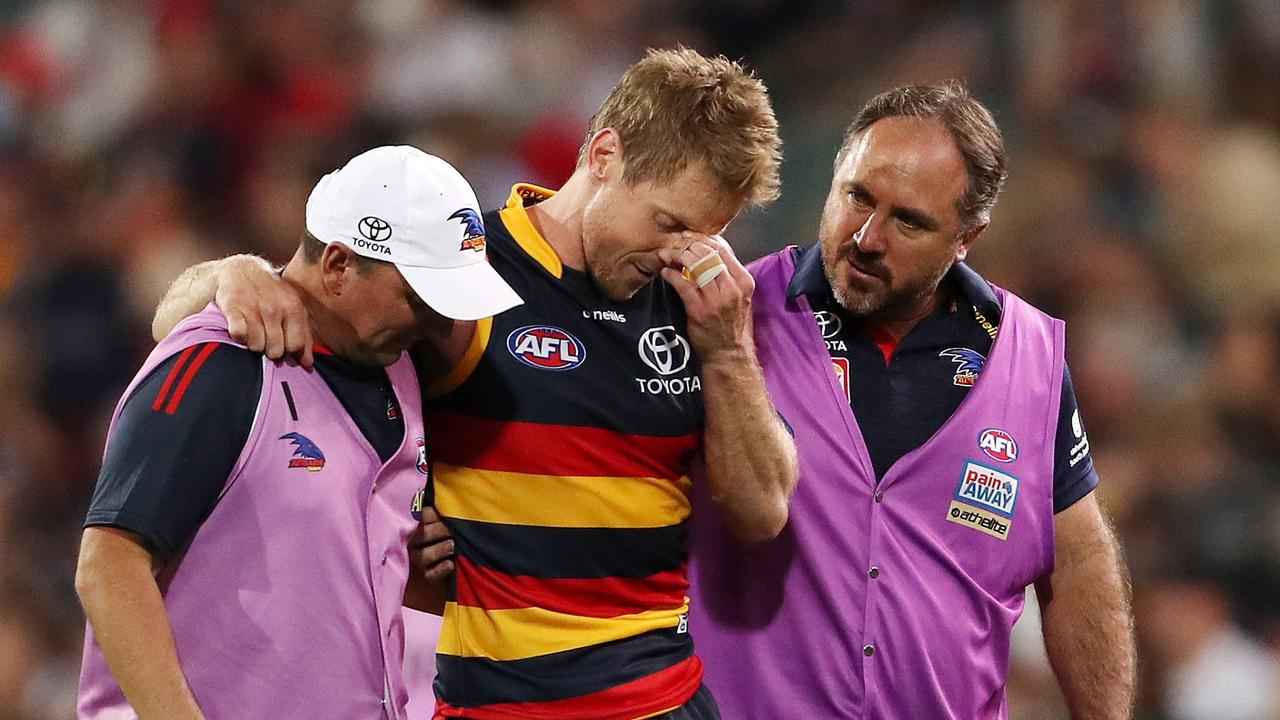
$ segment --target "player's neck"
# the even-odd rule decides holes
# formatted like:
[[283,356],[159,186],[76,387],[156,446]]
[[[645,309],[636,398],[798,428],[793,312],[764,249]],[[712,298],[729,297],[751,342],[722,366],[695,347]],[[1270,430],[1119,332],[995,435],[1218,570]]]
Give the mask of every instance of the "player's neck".
[[582,221],[583,211],[589,198],[590,184],[585,172],[580,171],[574,173],[554,196],[528,207],[527,214],[531,223],[544,240],[551,246],[565,266],[581,270],[586,266],[582,244]]
[[345,358],[352,334],[349,323],[344,322],[337,314],[328,308],[318,299],[323,292],[316,274],[307,272],[297,256],[285,266],[281,277],[296,288],[307,312],[314,342],[327,348],[336,356]]

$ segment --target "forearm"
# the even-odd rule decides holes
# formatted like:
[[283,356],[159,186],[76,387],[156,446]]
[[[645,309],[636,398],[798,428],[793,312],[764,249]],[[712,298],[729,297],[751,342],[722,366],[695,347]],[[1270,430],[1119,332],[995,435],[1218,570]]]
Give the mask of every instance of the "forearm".
[[[97,543],[86,537],[76,578],[76,588],[109,669],[140,718],[203,720],[203,715],[181,669],[168,616],[147,556],[138,554],[122,544],[122,538],[99,537]],[[120,533],[106,528],[90,528],[85,533]]]
[[199,311],[213,299],[217,286],[217,270],[220,260],[211,260],[193,266],[184,271],[169,287],[156,310],[152,325],[153,339],[158,342],[168,335],[181,320]]
[[419,575],[417,569],[411,569],[404,597],[404,606],[417,610],[439,616],[443,614],[447,594],[446,581],[429,581]]
[[1065,512],[1095,515],[1087,521],[1095,527],[1094,542],[1083,543],[1072,537],[1060,538],[1060,542],[1075,546],[1059,550],[1056,554],[1056,567],[1051,576],[1036,586],[1042,606],[1042,622],[1046,651],[1073,718],[1093,720],[1111,720],[1131,717],[1135,690],[1136,658],[1127,575],[1113,534],[1098,510],[1094,498],[1090,496]]
[[234,255],[223,259],[206,261],[188,268],[171,284],[156,310],[152,325],[153,339],[158,342],[168,335],[181,320],[200,311],[215,298],[219,283],[219,272],[243,263],[251,270],[274,271],[269,262],[252,255]]
[[704,456],[711,495],[730,530],[742,541],[759,542],[775,538],[786,524],[790,497],[798,477],[795,445],[767,395],[762,372],[752,350],[736,350],[704,363],[702,370],[706,418],[704,434]]

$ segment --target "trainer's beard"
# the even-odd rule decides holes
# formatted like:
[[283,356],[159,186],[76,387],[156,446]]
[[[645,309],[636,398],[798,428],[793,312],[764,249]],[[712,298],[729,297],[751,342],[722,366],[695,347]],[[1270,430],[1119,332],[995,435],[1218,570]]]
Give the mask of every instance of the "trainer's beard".
[[820,236],[822,240],[819,247],[822,257],[823,270],[834,297],[839,305],[854,317],[865,317],[879,310],[884,305],[885,293],[853,293],[843,284],[838,276],[836,268],[847,260],[856,250],[852,241],[840,243],[829,239],[827,224],[825,220],[820,225]]
[[865,317],[873,314],[882,308],[886,299],[886,293],[864,293],[855,295],[850,293],[847,287],[839,281],[835,269],[836,263],[844,262],[843,256],[838,255],[830,261],[824,256],[823,268],[834,297],[839,306],[853,317]]
[[935,292],[942,278],[950,268],[950,264],[935,269],[915,283],[897,288],[887,286],[877,292],[854,293],[839,280],[836,269],[839,264],[847,261],[848,256],[857,251],[848,246],[838,247],[828,254],[827,245],[823,244],[823,269],[836,301],[844,311],[854,318],[871,318],[877,316],[893,315],[900,308],[913,307],[922,298]]

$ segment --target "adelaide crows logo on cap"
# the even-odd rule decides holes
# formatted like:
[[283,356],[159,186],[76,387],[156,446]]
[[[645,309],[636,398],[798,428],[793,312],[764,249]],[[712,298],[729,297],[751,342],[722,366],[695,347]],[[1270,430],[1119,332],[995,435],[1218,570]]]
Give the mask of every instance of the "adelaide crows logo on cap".
[[290,432],[280,437],[281,440],[288,440],[295,445],[293,456],[288,465],[289,468],[304,468],[311,472],[318,472],[325,466],[325,456],[315,443],[305,436],[296,432]]
[[985,362],[985,357],[976,351],[966,348],[950,348],[940,352],[938,357],[948,357],[958,365],[953,378],[953,384],[962,387],[973,387],[982,370]]
[[461,208],[447,218],[451,220],[457,219],[462,221],[464,228],[464,237],[459,250],[471,250],[482,253],[485,249],[485,231],[481,218],[477,212],[469,208]]

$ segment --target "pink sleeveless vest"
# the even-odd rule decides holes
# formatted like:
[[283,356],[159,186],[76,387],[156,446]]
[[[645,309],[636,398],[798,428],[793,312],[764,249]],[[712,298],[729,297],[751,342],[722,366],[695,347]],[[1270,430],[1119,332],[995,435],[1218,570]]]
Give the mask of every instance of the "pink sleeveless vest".
[[[427,481],[426,468],[419,468],[424,433],[418,380],[406,354],[387,370],[402,411],[407,435],[396,454],[384,465],[318,372],[264,360],[262,390],[253,429],[217,503],[186,549],[163,567],[157,577],[174,633],[179,659],[199,705],[210,720],[406,718],[407,693],[401,670],[405,646],[401,610],[408,573],[407,540],[418,524],[412,514],[415,497]],[[78,708],[81,717],[102,720],[136,717],[109,671],[91,628],[87,629]],[[185,320],[151,353],[124,398],[164,359],[189,346],[212,341],[231,344],[223,315],[213,305]],[[323,458],[283,435],[291,432],[306,437]],[[287,382],[299,417],[295,420],[281,386]],[[111,424],[118,422],[123,397]]]
[[777,408],[794,428],[801,472],[787,527],[776,541],[757,547],[738,546],[721,528],[706,496],[697,497],[690,532],[691,634],[725,718],[823,718],[965,720],[1006,718],[1005,690],[1011,628],[1022,610],[1025,587],[1051,570],[1053,559],[1053,453],[1063,370],[1064,325],[998,288],[1004,309],[999,334],[977,382],[957,411],[924,445],[900,459],[878,483],[858,425],[835,373],[807,299],[785,294],[795,266],[786,250],[751,265],[757,284],[754,305],[756,341],[766,383]]

